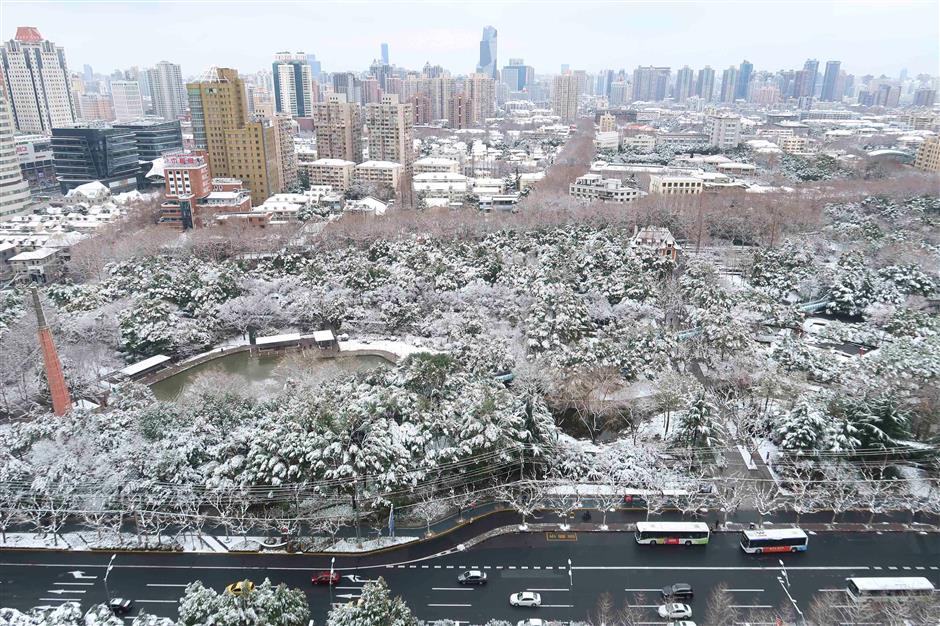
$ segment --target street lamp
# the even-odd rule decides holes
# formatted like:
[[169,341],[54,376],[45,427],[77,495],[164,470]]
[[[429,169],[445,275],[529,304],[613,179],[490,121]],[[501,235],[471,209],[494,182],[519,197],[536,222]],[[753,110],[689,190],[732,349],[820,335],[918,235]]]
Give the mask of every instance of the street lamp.
[[570,558],[568,558],[567,563],[568,563],[568,567],[569,583],[570,588],[573,588],[573,581],[572,562]]
[[783,575],[777,577],[778,581],[791,603],[794,609],[800,618],[800,623],[805,626],[806,622],[803,614],[789,590],[790,586],[789,577],[782,559],[778,559],[778,562],[781,568],[781,574]]
[[117,554],[113,554],[108,564],[103,580],[107,598],[107,603],[110,604],[111,598],[107,582],[110,573],[113,567],[113,562],[115,561]]
[[331,558],[330,578],[329,579],[328,584],[330,591],[330,610],[332,610],[333,604],[333,578],[335,562],[335,556]]

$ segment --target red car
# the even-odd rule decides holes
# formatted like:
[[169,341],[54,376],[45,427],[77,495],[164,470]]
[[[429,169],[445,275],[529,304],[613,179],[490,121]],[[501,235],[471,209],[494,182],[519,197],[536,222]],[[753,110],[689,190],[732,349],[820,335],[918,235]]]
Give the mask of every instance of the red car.
[[338,572],[323,571],[312,576],[311,581],[315,585],[335,585],[341,580],[341,576]]

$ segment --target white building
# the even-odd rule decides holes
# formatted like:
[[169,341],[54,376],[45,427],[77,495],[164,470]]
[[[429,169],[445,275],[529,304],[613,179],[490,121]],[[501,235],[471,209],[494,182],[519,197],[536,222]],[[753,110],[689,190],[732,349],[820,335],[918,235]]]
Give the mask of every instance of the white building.
[[699,178],[690,176],[650,175],[649,191],[651,194],[672,195],[691,195],[703,193],[703,181]]
[[630,136],[626,136],[621,139],[621,145],[624,149],[628,149],[638,153],[648,153],[654,151],[656,144],[656,139],[653,135],[645,134]]
[[630,202],[640,197],[641,193],[638,189],[623,186],[623,181],[616,179],[606,179],[599,174],[585,174],[569,185],[569,194],[576,198],[584,200],[594,200],[620,202]]
[[403,169],[402,164],[394,162],[370,160],[354,166],[354,180],[361,183],[374,184],[395,191],[399,188],[401,174]]
[[578,77],[573,74],[569,73],[555,76],[553,81],[552,102],[552,113],[560,118],[562,122],[567,123],[573,122],[577,117],[578,93]]
[[275,55],[273,73],[275,82],[276,111],[294,116],[311,117],[314,105],[318,100],[317,85],[312,73],[312,69],[307,60],[307,55],[302,52],[293,53],[287,52],[280,52]]
[[413,164],[413,170],[416,175],[427,173],[458,173],[460,165],[458,161],[451,159],[439,157],[425,157],[416,160]]
[[0,48],[0,59],[6,84],[6,92],[11,101],[16,129],[21,131],[51,134],[52,128],[68,126],[75,121],[75,105],[73,101],[64,49],[44,39],[35,27],[18,27],[14,39],[9,41]]
[[28,182],[23,179],[14,136],[14,123],[8,102],[0,94],[0,220],[4,220],[10,217],[28,212],[28,208],[30,204],[30,191]]
[[188,96],[182,80],[180,65],[165,61],[161,61],[148,71],[148,80],[152,104],[156,115],[168,121],[174,121],[184,112],[187,106]]
[[413,187],[414,193],[427,197],[447,198],[451,200],[462,200],[470,190],[471,179],[464,175],[452,172],[428,172],[413,175]]
[[120,122],[133,121],[144,117],[144,111],[140,88],[138,81],[120,81],[116,80],[111,82],[111,92],[113,109],[116,121]]
[[741,120],[740,116],[727,114],[706,115],[704,127],[704,132],[708,137],[708,143],[721,149],[728,149],[736,147],[741,141]]
[[615,130],[614,131],[598,132],[595,134],[594,141],[595,148],[598,150],[618,150],[620,143],[619,133]]

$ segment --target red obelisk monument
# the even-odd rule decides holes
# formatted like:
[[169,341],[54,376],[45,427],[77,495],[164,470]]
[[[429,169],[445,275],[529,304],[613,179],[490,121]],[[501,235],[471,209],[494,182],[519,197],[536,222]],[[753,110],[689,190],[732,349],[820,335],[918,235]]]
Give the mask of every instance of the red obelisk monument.
[[71,410],[71,402],[69,392],[64,377],[61,364],[59,359],[50,329],[47,325],[37,289],[33,287],[32,292],[32,297],[37,319],[39,340],[42,351],[45,370],[49,388],[51,393],[53,412],[57,415],[64,415]]

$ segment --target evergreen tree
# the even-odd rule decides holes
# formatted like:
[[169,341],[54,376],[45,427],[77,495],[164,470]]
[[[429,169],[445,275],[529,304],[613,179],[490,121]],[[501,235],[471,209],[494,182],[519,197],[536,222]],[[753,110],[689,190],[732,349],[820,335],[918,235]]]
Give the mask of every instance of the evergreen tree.
[[337,607],[330,611],[327,621],[327,626],[418,626],[418,621],[401,597],[391,597],[386,581],[380,577],[377,581],[366,583],[363,588],[361,596],[358,600]]
[[814,404],[804,399],[799,402],[783,419],[775,432],[780,445],[784,450],[805,451],[819,450],[824,441],[827,428],[827,423],[823,416],[818,412]]

